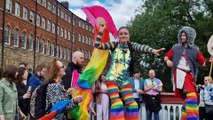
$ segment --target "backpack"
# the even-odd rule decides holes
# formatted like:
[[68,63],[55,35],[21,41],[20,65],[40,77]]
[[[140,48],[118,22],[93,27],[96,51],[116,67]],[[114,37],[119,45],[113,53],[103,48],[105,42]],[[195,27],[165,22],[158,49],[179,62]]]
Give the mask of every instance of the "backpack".
[[45,111],[46,103],[46,96],[47,88],[48,84],[43,84],[39,86],[32,92],[32,95],[30,101],[30,113],[33,118],[37,119],[44,116],[45,115],[47,111]]
[[[133,50],[132,46],[130,42],[127,42],[128,47],[130,51],[130,55],[131,59],[130,64],[128,70],[129,68],[129,76],[132,77],[134,72],[134,48]],[[113,52],[115,50],[118,44],[118,43],[119,42],[115,43],[115,47],[110,51]]]

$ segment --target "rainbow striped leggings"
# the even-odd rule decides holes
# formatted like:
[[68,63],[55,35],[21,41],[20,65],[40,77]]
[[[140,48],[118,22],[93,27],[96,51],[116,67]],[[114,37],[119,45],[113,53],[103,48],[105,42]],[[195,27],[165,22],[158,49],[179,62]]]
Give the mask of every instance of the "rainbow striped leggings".
[[[120,88],[120,92],[118,88],[118,84],[112,81],[107,81],[106,84],[108,88],[108,93],[111,100],[110,115],[110,120],[137,120],[139,119],[138,110],[138,106],[134,99],[132,91],[132,88],[130,84],[125,85],[123,88]],[[125,106],[125,108],[122,101],[123,99],[124,100]],[[122,100],[121,99],[119,95],[119,92],[122,97]]]
[[191,93],[187,93],[185,101],[185,103],[182,107],[181,116],[181,120],[199,120],[198,105],[198,101],[197,94],[194,92],[189,92]]

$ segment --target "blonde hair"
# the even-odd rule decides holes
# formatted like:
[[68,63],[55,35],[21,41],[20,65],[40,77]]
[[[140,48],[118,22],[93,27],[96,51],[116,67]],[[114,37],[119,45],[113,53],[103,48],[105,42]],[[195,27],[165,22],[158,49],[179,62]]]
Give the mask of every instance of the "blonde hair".
[[212,78],[211,76],[205,76],[204,80],[205,79],[208,80],[208,81],[211,85],[213,83]]

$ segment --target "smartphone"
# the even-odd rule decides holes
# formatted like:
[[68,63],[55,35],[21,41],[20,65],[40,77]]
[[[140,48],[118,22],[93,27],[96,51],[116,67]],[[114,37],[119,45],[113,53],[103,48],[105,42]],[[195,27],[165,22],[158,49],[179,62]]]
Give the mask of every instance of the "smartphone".
[[32,88],[32,86],[29,86],[27,92],[31,92]]

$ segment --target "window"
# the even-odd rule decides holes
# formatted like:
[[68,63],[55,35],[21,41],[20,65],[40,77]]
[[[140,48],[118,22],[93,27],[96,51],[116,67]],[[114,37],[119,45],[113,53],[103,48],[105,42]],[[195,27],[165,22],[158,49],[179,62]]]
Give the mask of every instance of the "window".
[[86,49],[85,52],[85,58],[88,58],[88,55]]
[[45,30],[46,26],[46,18],[44,17],[42,17],[42,28],[44,28]]
[[68,16],[68,22],[71,23],[71,18],[72,17]]
[[68,62],[70,59],[70,51],[71,50],[67,49],[67,56]]
[[29,37],[29,50],[33,50],[33,38],[32,33]]
[[41,4],[41,0],[37,0],[37,3]]
[[48,10],[50,10],[51,12],[52,6],[52,5],[49,1],[48,4]]
[[73,19],[73,24],[75,27],[75,19]]
[[63,28],[61,28],[61,37],[63,37]]
[[82,27],[84,30],[85,26],[84,28],[84,23],[82,23]]
[[85,38],[83,34],[82,37],[82,42],[85,43],[84,37]]
[[64,54],[63,59],[67,60],[66,59],[67,55],[66,48],[63,49]]
[[86,35],[85,39],[85,43],[88,44],[88,39]]
[[44,53],[44,39],[42,40],[40,46],[41,44],[40,51],[42,53]]
[[39,39],[40,38],[36,37],[36,52],[39,52]]
[[52,43],[51,46],[51,56],[54,56],[54,43]]
[[58,16],[60,16],[60,9],[58,7]]
[[25,7],[23,7],[23,19],[27,20],[28,18],[28,9]]
[[12,0],[6,0],[6,11],[11,12],[12,12]]
[[60,35],[60,29],[58,25],[57,28],[57,35]]
[[79,27],[81,27],[81,22],[79,20]]
[[55,5],[52,5],[52,12],[55,13],[56,13],[56,9]]
[[19,43],[19,32],[18,28],[16,28],[14,34],[14,47],[18,47]]
[[40,26],[40,16],[41,15],[37,14],[36,23],[37,26]]
[[50,42],[47,42],[46,45],[46,54],[49,55],[50,55]]
[[4,35],[5,39],[4,40],[4,44],[9,45],[10,43],[11,34],[11,30],[10,26],[7,25],[5,28],[5,32]]
[[61,18],[64,19],[64,13],[61,9]]
[[64,38],[67,39],[67,32],[65,28],[64,33]]
[[30,22],[34,23],[34,12],[32,11],[30,11]]
[[81,42],[81,34],[79,34],[78,41]]
[[27,41],[27,39],[26,32],[24,32],[22,33],[21,44],[21,48],[26,49]]
[[15,14],[16,16],[20,16],[20,4],[19,3],[15,3]]
[[42,0],[42,4],[45,8],[46,6],[46,0]]
[[68,21],[66,12],[65,15],[65,21]]
[[63,47],[61,45],[60,50],[60,58],[63,58]]
[[72,34],[72,42],[75,42],[75,34]]
[[56,24],[52,23],[52,32],[55,33],[55,25]]
[[47,30],[50,31],[51,31],[51,24],[50,20],[48,20],[47,25]]
[[71,40],[70,37],[71,39],[70,34],[70,32],[68,30],[68,35],[67,36],[68,38],[66,39]]

